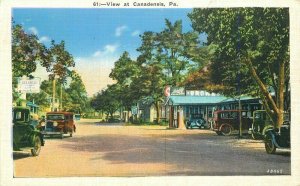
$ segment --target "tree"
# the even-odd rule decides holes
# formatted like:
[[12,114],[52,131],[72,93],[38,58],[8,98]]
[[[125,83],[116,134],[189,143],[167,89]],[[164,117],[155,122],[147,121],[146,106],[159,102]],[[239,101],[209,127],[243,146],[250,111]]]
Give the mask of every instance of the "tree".
[[[137,65],[137,62],[131,59],[128,52],[126,50],[115,63],[115,65],[110,74],[109,77],[117,81],[115,85],[118,89],[119,91],[114,93],[118,93],[115,98],[119,101],[122,107],[121,112],[124,107],[128,112],[131,110],[131,106],[133,106],[137,101],[140,97],[138,96],[141,94],[132,91],[133,89],[131,88],[132,84],[133,78],[135,78],[140,69]],[[128,119],[129,121],[129,115],[127,115]]]
[[161,65],[157,63],[153,63],[146,66],[140,66],[141,69],[139,75],[135,78],[133,80],[131,87],[133,95],[139,95],[139,99],[143,99],[145,101],[150,104],[154,104],[156,111],[156,123],[160,123],[161,114],[161,107],[160,107],[164,97],[163,92],[165,85],[165,76],[163,72],[163,69]]
[[[226,95],[236,95],[240,94],[256,95],[260,97],[267,112],[271,117],[276,127],[280,127],[283,122],[284,100],[284,88],[288,88],[289,78],[289,13],[287,8],[223,8],[221,9],[195,9],[189,15],[194,29],[200,33],[204,32],[208,34],[207,44],[216,44],[217,48],[215,53],[215,57],[212,62],[212,78],[213,82],[226,87],[222,92]],[[275,90],[275,97],[273,97],[269,91],[270,87]]]
[[43,67],[47,67],[46,59],[43,57],[47,51],[44,45],[38,42],[38,37],[35,35],[26,33],[21,25],[13,25],[12,30],[12,66],[13,84],[13,100],[16,100],[20,95],[16,90],[18,82],[18,78],[25,76],[32,78],[32,74],[36,69],[39,61]]
[[120,90],[118,86],[119,85],[114,84],[113,85],[109,85],[107,89],[103,90],[93,97],[91,101],[91,106],[97,111],[103,111],[109,116],[112,118],[113,118],[113,114],[117,111],[120,106],[120,103],[118,99],[119,91]]
[[197,60],[199,60],[198,55],[194,55],[199,53],[199,46],[200,48],[199,35],[195,32],[189,32],[183,33],[182,28],[182,21],[180,20],[176,21],[173,25],[167,18],[165,21],[166,27],[164,30],[158,33],[152,32],[145,32],[142,36],[142,45],[137,50],[142,53],[139,57],[138,61],[145,63],[152,63],[152,61],[158,61],[164,67],[164,72],[167,76],[167,81],[169,85],[175,86],[180,82],[181,82],[188,69],[192,67]]
[[56,76],[64,83],[65,83],[67,76],[68,78],[71,74],[71,70],[70,72],[69,67],[74,67],[75,63],[72,55],[66,50],[64,41],[62,41],[58,44],[56,44],[54,40],[52,40],[51,45],[48,51],[48,55],[47,57],[48,61],[47,70],[50,74],[49,75],[50,79],[52,79]]
[[13,77],[20,77],[25,76],[29,77],[36,69],[37,62],[39,61],[43,62],[45,60],[40,56],[44,54],[45,50],[44,46],[40,43],[38,41],[38,37],[35,35],[26,33],[21,25],[13,25],[12,32],[12,67]]
[[65,95],[63,100],[65,100],[64,103],[64,109],[70,111],[77,112],[75,113],[80,113],[86,110],[88,106],[88,98],[86,90],[83,82],[80,75],[75,71],[71,71],[71,82],[69,86],[65,91]]

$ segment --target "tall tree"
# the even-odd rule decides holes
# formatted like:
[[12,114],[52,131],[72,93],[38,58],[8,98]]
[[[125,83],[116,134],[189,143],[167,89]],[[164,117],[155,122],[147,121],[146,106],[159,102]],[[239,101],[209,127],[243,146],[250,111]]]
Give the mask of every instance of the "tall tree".
[[12,67],[13,77],[19,77],[26,76],[28,77],[36,70],[38,61],[39,61],[43,64],[46,65],[46,64],[42,62],[46,59],[41,56],[46,52],[45,48],[42,44],[38,42],[38,38],[35,34],[26,33],[21,25],[13,25],[12,32]]
[[[227,87],[223,93],[229,95],[241,93],[251,95],[258,95],[262,100],[265,108],[275,124],[275,127],[280,127],[283,122],[284,102],[284,88],[288,87],[289,79],[289,13],[287,8],[224,8],[220,9],[195,9],[189,15],[192,21],[192,25],[195,30],[199,32],[205,32],[208,36],[208,44],[212,43],[217,45],[215,57],[212,63],[212,77],[214,82]],[[270,92],[270,88],[275,89],[275,99]]]
[[32,74],[37,69],[37,63],[40,62],[43,67],[47,67],[48,64],[46,63],[47,59],[43,57],[47,52],[45,46],[38,41],[38,37],[34,34],[26,33],[22,26],[13,24],[12,31],[12,64],[13,86],[13,100],[16,100],[20,95],[16,90],[18,82],[18,78],[25,76],[29,77],[33,77]]
[[[120,108],[121,112],[124,107],[125,109],[128,113],[131,109],[131,105],[132,107],[137,101],[140,97],[138,96],[141,94],[132,91],[131,85],[132,85],[133,78],[135,78],[140,69],[137,65],[137,62],[131,59],[128,52],[126,50],[115,63],[114,67],[111,72],[109,76],[111,78],[117,81],[115,85],[119,89],[118,94],[117,96],[116,94],[116,99],[118,99],[122,107],[123,108]],[[128,119],[126,120],[129,120],[129,115],[127,115]]]
[[56,44],[54,40],[52,40],[51,45],[48,52],[48,59],[49,64],[47,68],[46,67],[47,71],[51,74],[49,74],[50,79],[52,79],[56,76],[63,82],[65,83],[67,77],[71,75],[71,71],[69,69],[70,67],[74,67],[75,65],[75,63],[72,55],[66,50],[64,41],[62,41],[58,44]]
[[68,88],[66,88],[65,93],[64,104],[64,109],[70,111],[77,112],[75,113],[80,113],[86,110],[88,106],[88,98],[84,83],[83,82],[80,75],[75,71],[72,71],[71,74],[71,80],[70,84]]
[[103,90],[97,94],[97,95],[92,98],[91,103],[92,108],[93,108],[97,111],[103,111],[109,116],[112,118],[113,118],[113,114],[117,111],[120,106],[120,103],[118,98],[120,89],[119,88],[117,84],[112,84],[114,85],[109,85],[107,89]]
[[167,18],[165,21],[166,28],[160,32],[157,33],[153,32],[145,32],[142,36],[142,44],[137,50],[142,53],[139,57],[138,61],[148,64],[154,62],[158,61],[163,66],[166,76],[168,83],[173,86],[181,82],[184,76],[189,68],[193,67],[195,61],[199,59],[195,54],[199,53],[200,42],[199,41],[199,35],[195,32],[188,32],[184,33],[182,30],[182,21],[180,20],[176,21],[173,25]]

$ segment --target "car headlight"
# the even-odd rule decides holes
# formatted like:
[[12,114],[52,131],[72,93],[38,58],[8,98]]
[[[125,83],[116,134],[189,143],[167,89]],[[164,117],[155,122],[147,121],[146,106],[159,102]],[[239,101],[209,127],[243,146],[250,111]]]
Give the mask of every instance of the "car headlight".
[[55,121],[53,123],[54,128],[55,127],[59,124]]
[[45,126],[45,122],[41,122],[41,126]]

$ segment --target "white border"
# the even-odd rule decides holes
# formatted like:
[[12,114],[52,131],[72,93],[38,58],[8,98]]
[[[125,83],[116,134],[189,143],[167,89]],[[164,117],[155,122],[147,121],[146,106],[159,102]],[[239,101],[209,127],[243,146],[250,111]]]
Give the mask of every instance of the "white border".
[[[291,166],[292,176],[227,176],[225,177],[217,176],[159,177],[118,178],[98,177],[59,178],[13,178],[13,166],[11,141],[12,137],[10,128],[11,122],[12,95],[11,94],[11,57],[10,53],[11,23],[11,8],[38,8],[45,7],[68,8],[106,8],[104,7],[93,7],[93,1],[87,0],[47,0],[49,1],[39,0],[0,0],[0,68],[0,126],[0,137],[1,141],[0,158],[0,185],[26,185],[30,186],[51,185],[70,185],[74,186],[97,185],[189,185],[270,185],[300,185],[300,155],[299,151],[300,141],[300,113],[299,87],[300,83],[300,65],[298,65],[300,61],[300,52],[299,48],[300,40],[300,2],[288,0],[264,1],[259,0],[249,1],[225,0],[227,1],[215,0],[210,1],[204,0],[178,0],[172,1],[179,4],[179,8],[207,7],[289,7],[291,20],[290,34],[291,58],[291,98],[292,102],[291,106],[292,114],[292,162]],[[160,2],[159,0],[147,0],[143,1],[139,0],[135,2]],[[134,2],[134,0],[119,0],[120,3],[129,2]],[[144,8],[132,6],[128,8]],[[170,1],[161,0],[161,2],[169,2]],[[101,0],[103,3],[107,0]],[[112,0],[114,3],[118,0]]]

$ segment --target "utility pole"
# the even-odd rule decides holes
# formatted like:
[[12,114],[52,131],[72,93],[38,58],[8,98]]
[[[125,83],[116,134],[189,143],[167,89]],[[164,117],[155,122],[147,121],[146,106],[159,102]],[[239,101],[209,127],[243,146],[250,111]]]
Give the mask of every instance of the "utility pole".
[[[240,34],[239,30],[237,30],[238,36],[238,66],[239,70],[238,75],[238,90],[239,98],[238,102],[239,116],[239,138],[242,138],[242,114],[241,97],[241,84],[240,80],[241,76],[240,71],[241,67],[240,50],[241,45],[240,47],[241,42],[240,38]],[[237,21],[237,25],[238,25],[237,29],[239,29],[240,23],[240,16],[238,13]]]
[[56,86],[56,80],[54,75],[53,81],[53,85],[52,100],[52,107],[51,111],[55,111],[55,97],[57,96],[55,94],[56,90],[55,92]]
[[61,82],[60,91],[60,111],[62,111],[62,92],[63,88],[62,90],[63,84]]

